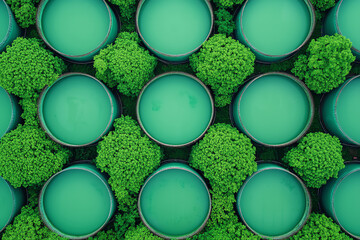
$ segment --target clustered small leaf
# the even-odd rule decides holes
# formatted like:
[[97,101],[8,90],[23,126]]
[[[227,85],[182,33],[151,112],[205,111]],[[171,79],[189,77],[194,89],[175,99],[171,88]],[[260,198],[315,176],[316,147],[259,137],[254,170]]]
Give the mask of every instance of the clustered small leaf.
[[113,87],[117,86],[118,90],[125,95],[130,96],[137,96],[143,87],[154,75],[154,70],[157,64],[157,60],[154,56],[150,55],[148,51],[139,46],[140,39],[136,33],[121,32],[115,42],[115,43],[100,51],[100,54],[94,57],[94,66],[96,70],[96,77],[106,83],[109,87]]
[[6,134],[1,138],[0,145],[0,175],[16,188],[21,186],[26,187],[40,184],[62,169],[63,165],[67,162],[70,156],[70,151],[49,139],[43,130],[35,126],[27,125],[19,125],[16,129]]
[[257,165],[255,161],[255,148],[252,144],[249,138],[230,125],[222,123],[218,123],[210,127],[204,138],[195,145],[192,150],[189,161],[191,166],[202,171],[204,175],[210,182],[212,189],[217,192],[229,193],[236,193],[240,188],[243,181],[257,169]]
[[197,240],[218,239],[230,240],[237,239],[251,240],[256,239],[260,239],[260,237],[255,235],[242,224],[239,220],[234,209],[234,204],[236,201],[233,193],[219,193],[215,191],[212,191],[212,210],[209,222],[207,224],[203,232],[199,234],[194,236],[193,239]]
[[7,47],[5,51],[0,54],[0,85],[9,92],[23,98],[28,98],[33,97],[33,95],[41,91],[46,85],[50,85],[52,83],[66,70],[66,66],[60,58],[56,57],[49,51],[44,48],[40,40],[33,38],[27,39],[20,37],[13,41],[12,45]]
[[136,121],[127,116],[123,116],[115,120],[114,124],[115,130],[106,135],[98,146],[98,156],[96,159],[96,164],[99,169],[106,172],[110,175],[109,182],[113,190],[118,201],[120,210],[127,209],[131,206],[136,205],[137,194],[146,178],[159,166],[162,155],[160,147],[153,142],[146,136],[142,132]]
[[289,165],[305,182],[308,187],[318,188],[327,182],[330,178],[338,176],[338,171],[345,167],[343,158],[342,157],[342,146],[338,138],[322,132],[318,132],[316,133],[310,133],[301,139],[296,147],[287,152],[283,159],[283,161]]
[[235,30],[235,22],[233,21],[233,17],[230,12],[223,8],[219,8],[218,10],[214,12],[215,14],[215,25],[216,23],[218,33],[224,34],[228,36]]
[[225,8],[229,8],[232,7],[237,4],[241,4],[245,1],[243,0],[212,0],[217,6]]
[[301,230],[295,235],[289,239],[296,240],[310,239],[313,240],[321,240],[325,239],[332,240],[348,240],[353,239],[344,233],[343,233],[338,225],[334,223],[332,219],[327,217],[323,214],[312,213],[309,218],[307,222]]
[[350,40],[339,34],[334,34],[336,35],[320,37],[311,41],[307,49],[306,54],[300,55],[294,64],[293,73],[302,80],[304,80],[309,89],[318,94],[328,92],[337,87],[345,81],[346,75],[351,71],[351,63],[355,60],[355,56],[352,54],[351,49],[352,44]]
[[24,28],[28,28],[30,25],[34,25],[36,22],[36,20],[37,6],[40,0],[6,0],[6,2],[10,7],[15,16],[16,20],[20,27]]
[[2,237],[3,240],[17,240],[21,239],[42,240],[46,239],[47,240],[64,240],[67,238],[63,238],[58,235],[50,230],[44,225],[42,220],[39,214],[38,208],[33,208],[28,205],[21,208],[21,213],[14,218],[14,222],[7,226]]
[[247,77],[254,72],[254,67],[255,55],[246,47],[237,41],[222,34],[216,34],[203,44],[199,52],[190,56],[190,64],[197,77],[206,84],[210,86],[214,93],[215,97],[215,105],[219,108],[231,103],[232,96]]
[[330,8],[334,6],[335,4],[335,0],[311,0],[312,5],[317,9],[319,9],[321,11],[325,11]]
[[153,234],[145,225],[142,223],[135,227],[132,227],[126,232],[125,236],[125,240],[159,240],[163,239]]

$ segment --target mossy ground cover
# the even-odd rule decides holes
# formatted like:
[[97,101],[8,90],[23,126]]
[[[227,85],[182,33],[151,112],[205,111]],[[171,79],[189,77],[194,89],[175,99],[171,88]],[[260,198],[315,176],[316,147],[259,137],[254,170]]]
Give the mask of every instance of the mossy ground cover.
[[[35,46],[51,66],[41,65],[45,70],[51,68],[51,77],[42,78],[33,86],[31,78],[21,82],[20,87],[8,88],[22,98],[20,102],[24,111],[22,117],[24,121],[22,127],[8,135],[0,146],[5,151],[10,148],[12,138],[17,136],[23,128],[28,136],[22,136],[29,149],[35,145],[37,149],[45,148],[42,160],[52,159],[55,150],[62,155],[56,159],[57,165],[46,171],[50,175],[42,174],[35,178],[28,179],[29,175],[19,176],[15,184],[27,187],[29,198],[28,203],[14,221],[0,235],[1,239],[62,239],[47,229],[41,221],[37,207],[38,196],[41,186],[53,172],[61,169],[65,162],[69,163],[80,160],[91,160],[110,176],[110,183],[116,195],[119,206],[117,213],[109,225],[91,239],[160,239],[154,235],[141,223],[136,207],[137,194],[144,180],[165,159],[180,159],[189,161],[191,165],[204,175],[212,193],[213,211],[210,220],[204,230],[192,239],[259,239],[240,222],[235,209],[235,194],[242,181],[255,170],[254,160],[270,160],[285,164],[282,160],[290,151],[296,152],[298,143],[287,147],[271,148],[256,145],[253,147],[249,139],[232,127],[229,115],[229,100],[238,86],[245,79],[240,78],[227,89],[215,93],[222,97],[216,108],[215,124],[197,145],[180,148],[169,148],[156,145],[147,138],[136,124],[136,107],[137,95],[141,88],[151,77],[170,71],[181,71],[207,78],[197,67],[202,56],[200,52],[193,56],[193,64],[189,63],[174,65],[165,64],[157,60],[148,53],[135,34],[134,16],[138,0],[111,0],[110,2],[121,7],[122,32],[116,43],[96,57],[95,64],[85,65],[66,63],[49,55],[49,51],[45,51],[34,26],[35,12],[39,0],[6,0],[13,10],[20,26],[28,27],[26,40],[17,40],[26,44],[19,44],[18,49],[25,51]],[[115,124],[115,128],[96,146],[77,148],[64,148],[53,143],[42,133],[38,133],[38,120],[36,114],[36,99],[44,83],[52,83],[61,72],[81,72],[96,76],[112,87],[114,91],[120,91],[123,115]],[[304,228],[293,239],[349,239],[333,221],[322,213],[318,203],[318,188],[309,188],[312,197],[313,213]],[[232,35],[234,28],[233,16],[243,0],[214,0],[212,4],[215,12],[215,34],[219,34],[209,46],[213,48],[220,40],[233,45],[235,40],[225,38]],[[245,75],[250,77],[258,74],[275,71],[280,71],[292,74],[295,66],[300,66],[301,62],[296,63],[302,54],[302,63],[312,54],[311,49],[307,53],[311,40],[297,54],[285,61],[268,65],[253,63],[253,57],[247,52],[240,56],[245,59],[235,63],[244,65],[239,71],[245,71]],[[312,0],[317,14],[317,24],[311,39],[318,39],[321,35],[321,21],[327,10],[335,4],[335,0]],[[315,115],[309,133],[323,132],[318,112],[322,94],[312,91],[315,105]],[[339,153],[345,161],[357,160],[360,156],[359,148],[343,146]],[[0,74],[4,76],[1,80],[6,81],[7,75],[15,70],[6,67],[6,57],[2,62],[0,56],[0,63],[4,64]],[[218,146],[213,148],[211,152],[207,151],[208,144],[225,132],[228,138],[216,139]],[[351,63],[350,74],[360,74],[360,63]],[[34,62],[28,69],[34,68],[32,79],[36,79],[38,74],[44,76]],[[219,70],[217,80],[205,82],[211,87],[216,86],[221,79],[221,74],[227,74]],[[13,58],[27,65],[35,57],[30,53],[28,58]],[[139,167],[145,170],[132,174],[127,180],[124,175]],[[115,75],[125,79],[123,83],[109,81]],[[130,60],[143,59],[141,67],[137,68]],[[244,48],[236,44],[230,49],[235,54]],[[38,166],[35,160],[39,152],[31,156],[31,165]],[[215,58],[206,60],[208,65],[216,64]],[[231,166],[221,176],[222,166]],[[46,139],[37,144],[33,142],[39,138]],[[6,153],[2,153],[0,159],[8,157]],[[23,154],[21,149],[17,149],[16,154]],[[236,180],[234,186],[226,184]],[[125,146],[132,146],[131,153]],[[234,162],[234,157],[243,160]],[[129,52],[135,52],[135,56],[130,56]],[[217,159],[221,159],[221,164],[217,164]],[[113,162],[116,157],[120,162]],[[123,46],[131,46],[131,50]],[[225,151],[227,154],[218,154]],[[24,91],[27,87],[30,91]]]

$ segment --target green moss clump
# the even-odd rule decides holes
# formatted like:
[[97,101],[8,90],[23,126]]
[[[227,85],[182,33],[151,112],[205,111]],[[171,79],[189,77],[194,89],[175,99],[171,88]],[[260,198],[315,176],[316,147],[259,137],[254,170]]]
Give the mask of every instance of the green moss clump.
[[318,94],[328,92],[337,87],[345,81],[345,77],[351,71],[351,63],[355,60],[355,56],[352,54],[351,49],[352,43],[342,35],[336,34],[332,36],[326,36],[315,39],[311,41],[307,49],[306,54],[300,55],[294,64],[293,73],[302,80],[304,80],[309,89]]
[[224,34],[228,36],[234,32],[235,28],[235,22],[233,21],[233,17],[231,13],[225,9],[223,8],[219,8],[218,10],[214,12],[215,16],[215,24],[217,28],[218,33]]
[[115,42],[115,43],[100,51],[100,54],[94,57],[94,66],[96,70],[96,77],[106,83],[111,88],[116,86],[121,93],[128,96],[137,96],[143,87],[150,78],[154,77],[154,70],[157,64],[157,60],[154,56],[150,55],[148,51],[139,46],[140,40],[137,33],[121,32]]
[[35,24],[36,22],[37,6],[40,0],[6,0],[6,2],[10,7],[12,11],[14,14],[16,21],[19,25],[19,26],[23,28],[27,28],[30,26]]
[[19,105],[22,107],[23,111],[21,115],[21,117],[24,121],[24,125],[37,126],[39,126],[39,122],[37,112],[38,111],[37,100],[40,94],[34,93],[32,97],[21,99],[19,101]]
[[125,240],[159,240],[163,239],[159,237],[150,232],[150,230],[145,226],[142,223],[135,227],[131,227],[126,233],[125,236]]
[[222,107],[231,103],[232,96],[247,77],[254,72],[254,67],[255,55],[246,47],[235,40],[222,34],[216,34],[203,44],[199,52],[190,56],[190,64],[196,75],[196,76],[206,84],[210,86],[214,93],[215,97],[215,103],[216,107]]
[[326,11],[326,10],[331,8],[331,7],[335,6],[335,0],[311,0],[312,5],[318,10],[322,11]]
[[40,40],[34,38],[28,39],[19,37],[13,41],[12,45],[7,47],[5,51],[0,54],[0,85],[9,92],[23,98],[28,98],[32,97],[43,89],[47,85],[51,84],[66,70],[66,66],[60,58],[56,57],[49,51],[44,48]]
[[326,239],[333,240],[348,240],[353,239],[344,233],[343,233],[338,225],[334,223],[332,219],[327,217],[323,214],[312,213],[306,224],[304,226],[298,233],[290,238],[294,240],[301,240],[305,239],[318,240]]
[[296,147],[292,149],[284,156],[283,161],[289,165],[305,182],[308,187],[319,188],[324,184],[332,177],[338,177],[338,171],[345,167],[343,158],[342,157],[342,146],[338,138],[321,132],[310,133],[301,139]]
[[110,177],[108,181],[114,192],[119,204],[120,218],[123,223],[119,225],[126,229],[130,226],[135,224],[135,220],[138,216],[136,203],[138,194],[146,178],[158,167],[163,156],[160,147],[153,142],[146,136],[142,132],[136,121],[128,116],[123,116],[115,120],[114,124],[115,130],[110,132],[98,145],[98,156],[96,159],[96,164],[99,169],[108,173]]
[[19,125],[16,129],[6,134],[1,138],[0,145],[0,175],[16,188],[21,186],[26,187],[40,184],[62,169],[63,165],[67,162],[70,156],[70,151],[49,139],[43,131],[37,127],[26,125],[27,126]]
[[243,0],[211,0],[217,5],[215,6],[226,8],[230,8],[234,6],[234,5],[241,4],[245,1]]
[[21,213],[15,217],[14,222],[10,225],[7,226],[2,237],[3,240],[17,240],[22,239],[41,240],[45,239],[50,240],[63,240],[67,239],[59,236],[44,225],[40,217],[38,208],[32,208],[29,206],[25,206],[21,209]]
[[202,140],[194,146],[190,155],[190,165],[195,168],[201,170],[209,181],[214,192],[225,193],[235,193],[239,190],[241,185],[245,178],[255,172],[257,167],[255,160],[255,148],[251,143],[250,139],[233,127],[227,124],[220,123],[212,126],[209,129]]

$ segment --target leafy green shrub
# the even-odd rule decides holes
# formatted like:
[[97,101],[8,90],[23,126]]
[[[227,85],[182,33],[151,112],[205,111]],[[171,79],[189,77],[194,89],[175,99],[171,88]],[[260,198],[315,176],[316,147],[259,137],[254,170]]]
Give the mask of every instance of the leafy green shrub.
[[324,11],[334,6],[335,4],[335,0],[311,0],[311,2],[315,8],[321,10],[319,11]]
[[114,124],[115,130],[106,135],[98,146],[98,156],[96,159],[96,164],[99,169],[106,172],[110,175],[109,182],[119,203],[119,209],[122,210],[134,206],[136,211],[136,205],[137,195],[146,178],[150,174],[159,166],[162,155],[160,147],[153,142],[146,136],[142,132],[136,121],[126,115],[115,120]]
[[190,64],[196,74],[196,76],[206,84],[210,86],[214,93],[215,97],[215,105],[218,107],[222,107],[230,103],[232,98],[232,94],[237,91],[239,86],[254,70],[255,55],[246,47],[235,40],[222,34],[216,34],[203,44],[199,52],[190,56]]
[[28,125],[19,125],[16,129],[6,134],[1,138],[0,145],[0,176],[9,181],[12,186],[17,187],[26,187],[39,184],[51,177],[52,175],[61,170],[63,166],[69,159],[70,151],[66,149],[49,139],[43,131],[37,127]]
[[325,184],[327,180],[338,175],[338,171],[345,167],[343,158],[342,157],[342,146],[338,138],[321,132],[310,133],[301,139],[296,147],[287,152],[283,159],[283,161],[291,166],[294,170],[305,182],[308,187],[318,188]]
[[332,219],[327,217],[323,214],[312,213],[306,224],[304,226],[298,233],[290,239],[299,240],[305,239],[318,240],[326,239],[331,240],[347,240],[352,238],[348,236],[344,233],[342,233],[340,227],[334,223]]
[[238,130],[227,124],[220,123],[212,126],[209,129],[202,140],[194,146],[191,153],[189,162],[191,166],[202,171],[204,175],[209,181],[214,192],[231,193],[236,193],[247,176],[251,175],[256,170],[257,166],[255,162],[255,150],[249,138],[238,132]]
[[260,237],[255,235],[249,230],[241,223],[240,223],[235,211],[234,207],[235,199],[234,194],[230,193],[219,193],[215,191],[212,191],[212,210],[209,221],[206,226],[203,232],[193,237],[193,239],[203,240],[212,239],[230,239],[228,240],[237,239],[251,240],[254,239],[260,239]]
[[156,58],[150,55],[148,51],[139,46],[140,39],[136,33],[121,32],[113,45],[110,45],[106,48],[101,50],[99,54],[94,57],[94,66],[96,69],[96,77],[106,83],[109,87],[113,87],[117,86],[118,90],[125,95],[130,96],[137,96],[142,88],[150,78],[154,77],[154,70],[157,64]]
[[215,16],[215,24],[217,27],[218,34],[219,33],[224,34],[228,36],[235,30],[235,22],[233,21],[233,17],[230,12],[223,8],[221,8],[214,12]]
[[125,240],[160,240],[163,238],[158,237],[152,233],[151,234],[150,230],[142,223],[135,227],[131,227],[126,233],[125,236]]
[[237,4],[240,4],[244,2],[244,0],[212,0],[217,6],[227,8],[232,7]]
[[7,226],[2,237],[3,240],[17,240],[22,239],[41,240],[45,239],[50,240],[57,240],[66,239],[59,236],[55,233],[48,229],[43,223],[40,217],[38,208],[33,209],[29,206],[25,206],[21,209],[21,213],[14,218],[14,222],[10,225]]
[[309,89],[318,94],[328,92],[338,86],[345,81],[345,78],[351,69],[351,64],[355,59],[351,51],[352,42],[341,35],[336,34],[333,36],[326,36],[315,39],[311,41],[305,55],[300,55],[294,64],[293,73],[302,80],[304,80]]
[[21,115],[21,117],[24,121],[24,125],[39,126],[39,123],[37,113],[38,108],[37,105],[37,100],[39,96],[40,95],[36,93],[35,92],[33,97],[25,98],[19,100],[19,105],[22,107],[23,111]]
[[9,92],[23,98],[30,97],[39,92],[47,85],[51,84],[53,82],[65,71],[66,67],[64,63],[60,58],[56,57],[49,51],[45,50],[40,40],[34,38],[30,39],[20,38],[15,39],[11,46],[8,46],[5,51],[0,54],[0,85]]
[[36,22],[37,4],[38,4],[40,0],[6,0],[7,3],[10,7],[15,16],[16,20],[20,27],[24,28],[28,28],[30,25],[34,25]]

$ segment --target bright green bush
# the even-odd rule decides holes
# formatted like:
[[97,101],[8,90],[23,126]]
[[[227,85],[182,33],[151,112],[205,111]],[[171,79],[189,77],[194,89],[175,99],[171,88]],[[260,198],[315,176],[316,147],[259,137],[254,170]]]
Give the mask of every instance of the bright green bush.
[[36,22],[36,20],[37,6],[40,0],[6,0],[6,2],[10,7],[15,16],[15,18],[20,27],[24,28],[28,28],[30,25],[34,25]]
[[14,218],[14,222],[10,225],[7,226],[2,237],[3,240],[18,240],[22,239],[40,240],[59,240],[66,239],[59,236],[55,233],[49,230],[43,223],[40,217],[38,208],[33,209],[29,206],[25,206],[21,209],[21,213]]
[[217,6],[227,8],[232,7],[237,4],[240,4],[244,2],[244,0],[212,0]]
[[334,36],[326,36],[315,39],[312,40],[305,54],[299,56],[297,60],[294,64],[293,73],[302,80],[304,80],[309,89],[318,94],[328,92],[337,87],[345,81],[346,76],[351,69],[351,64],[355,59],[355,58],[351,51],[352,43],[342,35],[335,34]]
[[160,240],[163,238],[158,237],[152,233],[151,234],[150,230],[142,223],[135,227],[131,227],[126,233],[125,236],[125,240]]
[[34,96],[32,97],[21,99],[19,101],[19,105],[22,107],[23,111],[21,115],[21,117],[24,121],[24,125],[39,126],[39,123],[37,113],[38,108],[37,105],[37,100],[40,94],[34,93]]
[[20,124],[16,129],[6,134],[1,138],[0,145],[0,176],[9,181],[12,186],[17,187],[21,186],[26,187],[39,184],[51,177],[52,175],[61,170],[63,166],[69,159],[70,151],[64,148],[51,140],[46,136],[45,132],[37,127],[28,125],[24,126]]
[[319,11],[324,11],[334,6],[335,4],[335,0],[311,0],[311,2],[315,8],[321,10]]
[[192,238],[196,240],[219,239],[229,240],[238,239],[250,240],[255,239],[260,239],[260,237],[255,235],[249,230],[241,223],[240,223],[235,211],[234,207],[235,199],[234,194],[230,193],[218,193],[212,190],[212,213],[211,211],[210,219],[205,228],[201,233]]
[[23,98],[29,98],[38,92],[40,92],[45,86],[50,84],[53,82],[65,71],[66,67],[64,63],[60,58],[56,57],[49,51],[45,50],[40,40],[34,38],[28,39],[18,37],[20,38],[15,39],[11,46],[8,46],[5,51],[0,54],[0,85],[9,92]]
[[96,164],[99,169],[106,172],[110,175],[109,182],[114,192],[119,204],[119,209],[123,211],[136,205],[137,195],[146,178],[159,166],[162,155],[160,147],[153,142],[146,136],[142,132],[136,121],[126,115],[115,120],[114,124],[115,130],[106,135],[98,146],[98,156],[96,159]]
[[196,74],[197,77],[207,85],[209,85],[213,91],[215,96],[215,105],[218,107],[222,107],[230,103],[232,98],[233,93],[237,91],[239,87],[248,76],[253,73],[254,67],[255,55],[246,47],[235,40],[222,34],[216,34],[203,44],[199,52],[190,56],[190,64]]
[[109,87],[113,87],[117,86],[118,90],[125,95],[130,96],[137,96],[142,88],[154,75],[154,70],[157,64],[156,58],[149,54],[150,53],[139,45],[140,41],[137,33],[121,32],[113,45],[110,45],[106,48],[101,50],[99,54],[94,57],[94,66],[96,70],[96,77],[106,83]]
[[283,161],[291,166],[296,173],[303,179],[308,187],[319,188],[324,184],[332,177],[337,177],[338,171],[345,167],[343,158],[342,157],[342,146],[338,138],[321,132],[310,133],[301,139],[296,147],[287,152],[283,159]]
[[235,30],[235,22],[233,21],[233,17],[230,12],[223,8],[221,8],[214,12],[215,16],[215,24],[217,28],[218,33],[224,34],[228,36]]
[[332,219],[327,217],[323,214],[312,213],[306,224],[304,226],[298,233],[290,239],[297,240],[302,240],[306,239],[317,240],[321,240],[325,239],[330,240],[348,240],[353,239],[344,233],[342,233],[340,227],[334,223]]
[[239,190],[241,185],[245,178],[255,172],[257,167],[255,160],[255,148],[252,144],[249,138],[242,134],[235,128],[227,124],[219,123],[210,127],[204,138],[197,143],[193,148],[191,153],[189,162],[191,166],[202,171],[204,175],[209,181],[214,192],[223,193],[235,193]]

